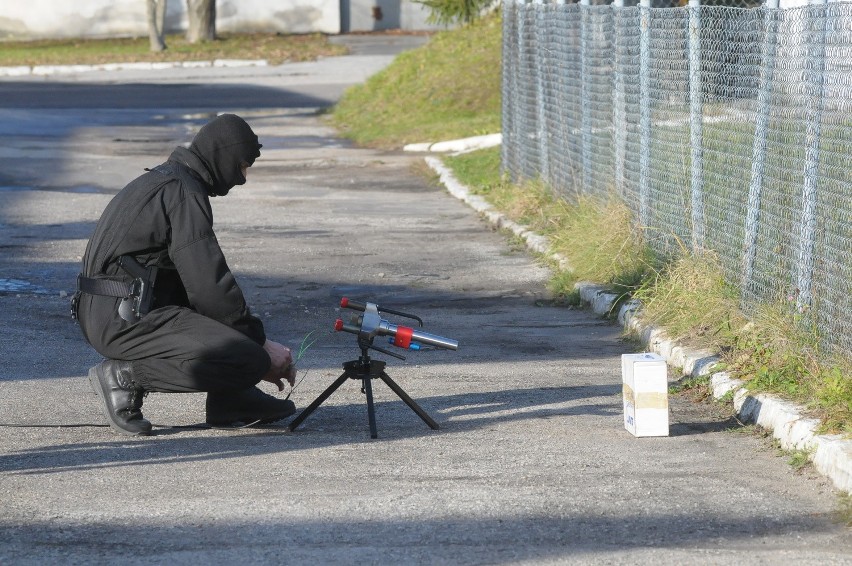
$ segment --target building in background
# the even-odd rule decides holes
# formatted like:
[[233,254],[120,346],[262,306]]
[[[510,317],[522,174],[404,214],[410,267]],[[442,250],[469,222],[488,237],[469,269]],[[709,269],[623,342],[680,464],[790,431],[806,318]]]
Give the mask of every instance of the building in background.
[[[340,33],[391,30],[433,30],[438,28],[427,23],[428,9],[410,0],[217,0],[216,30],[221,32]],[[29,0],[25,2],[5,2],[0,15],[0,39],[30,39],[76,37],[147,37],[146,0]],[[187,26],[186,5],[184,0],[167,0],[166,33],[183,32]]]

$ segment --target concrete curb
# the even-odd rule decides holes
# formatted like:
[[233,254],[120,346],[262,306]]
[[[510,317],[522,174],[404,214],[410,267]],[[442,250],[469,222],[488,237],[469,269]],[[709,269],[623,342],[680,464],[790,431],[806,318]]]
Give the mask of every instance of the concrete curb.
[[0,67],[0,77],[29,76],[42,76],[72,74],[96,71],[150,70],[158,70],[176,68],[244,67],[268,66],[268,60],[262,60],[216,59],[211,61],[161,62],[149,62],[113,63],[94,65],[45,65]]
[[[641,303],[632,299],[621,306],[618,313],[618,320],[625,328],[636,332],[651,351],[665,358],[670,366],[682,369],[683,375],[696,377],[709,375],[714,397],[718,401],[730,393],[736,414],[744,422],[753,423],[771,431],[784,450],[805,450],[815,468],[832,481],[836,488],[852,494],[852,442],[839,435],[820,435],[815,432],[820,423],[816,420],[803,417],[804,409],[771,395],[750,393],[744,386],[744,382],[732,378],[725,372],[711,372],[720,357],[710,350],[685,348],[666,335],[663,330],[640,320]],[[482,198],[471,193],[437,157],[426,157],[426,164],[439,175],[441,181],[450,193],[482,214],[498,228],[508,229],[526,241],[528,246],[537,253],[550,256],[565,268],[568,264],[565,257],[551,255],[547,239],[504,217]],[[618,296],[599,285],[583,282],[576,285],[582,299],[596,314],[611,315]]]
[[498,133],[440,142],[432,142],[409,144],[403,147],[403,151],[450,153],[459,154],[497,146],[502,144],[502,134]]

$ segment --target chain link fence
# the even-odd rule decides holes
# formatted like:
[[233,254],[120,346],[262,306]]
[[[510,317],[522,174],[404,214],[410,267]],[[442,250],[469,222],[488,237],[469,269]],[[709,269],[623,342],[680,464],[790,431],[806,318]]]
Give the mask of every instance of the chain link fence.
[[760,303],[787,300],[816,325],[824,340],[848,353],[852,350],[852,117],[852,3],[818,3],[792,8],[765,6],[750,8],[698,5],[658,8],[646,0],[631,6],[624,0],[608,5],[503,1],[503,166],[513,180],[542,178],[569,200],[577,195],[620,196],[633,212],[652,248],[667,256],[684,248],[716,252],[729,282],[740,287],[743,308],[747,313]]

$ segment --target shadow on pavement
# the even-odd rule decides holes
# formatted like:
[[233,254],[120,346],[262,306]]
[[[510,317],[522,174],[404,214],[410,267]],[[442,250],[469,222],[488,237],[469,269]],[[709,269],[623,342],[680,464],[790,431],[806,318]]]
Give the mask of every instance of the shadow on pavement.
[[[370,519],[369,505],[357,519],[303,519],[271,514],[259,519],[209,521],[195,517],[188,509],[180,523],[153,522],[132,514],[123,521],[74,523],[62,522],[32,522],[24,528],[0,526],[0,547],[40,547],[73,550],[75,558],[82,562],[102,563],[110,557],[130,559],[185,563],[194,556],[222,564],[242,562],[249,556],[257,563],[290,563],[306,560],[314,561],[320,556],[332,563],[487,564],[548,563],[592,563],[606,555],[606,563],[617,563],[612,553],[653,548],[658,561],[666,549],[683,559],[706,560],[714,564],[736,559],[730,544],[767,536],[772,546],[794,548],[795,540],[786,543],[777,536],[790,530],[818,533],[827,530],[824,520],[790,513],[767,517],[749,510],[723,515],[640,514],[628,508],[617,514],[594,513],[583,509],[566,508],[557,516],[525,515],[523,508],[491,518],[439,517],[421,516],[401,519]],[[7,553],[3,553],[12,563],[27,557]],[[752,552],[747,559],[762,562],[760,555]],[[248,516],[259,514],[257,509],[246,509]],[[725,532],[724,543],[719,538],[718,533]]]
[[[285,420],[279,425],[224,431],[218,428],[202,432],[208,436],[197,437],[198,429],[205,425],[173,426],[155,424],[153,439],[123,439],[117,436],[103,442],[69,443],[47,446],[0,455],[0,473],[47,474],[68,471],[165,463],[192,462],[290,452],[370,440],[366,423],[366,404],[356,404],[322,405],[294,432],[287,432]],[[456,433],[479,429],[506,422],[589,415],[616,416],[621,414],[621,402],[600,402],[619,394],[620,385],[516,389],[423,398],[416,401],[442,426],[439,431],[432,431],[400,400],[382,401],[375,403],[380,439]],[[84,427],[105,428],[102,424],[55,425],[56,430]],[[590,403],[572,406],[569,402],[590,398]],[[359,387],[353,380],[351,387]]]
[[[218,110],[224,108],[322,108],[330,106],[336,101],[333,97],[320,97],[294,90],[266,87],[254,84],[226,84],[210,82],[176,83],[91,83],[57,82],[45,83],[29,81],[4,81],[0,93],[0,108],[20,108],[61,109],[65,108],[86,110],[121,109],[187,109],[195,112],[207,109]],[[63,96],[57,97],[56,92],[61,92]],[[97,123],[97,116],[92,120]]]

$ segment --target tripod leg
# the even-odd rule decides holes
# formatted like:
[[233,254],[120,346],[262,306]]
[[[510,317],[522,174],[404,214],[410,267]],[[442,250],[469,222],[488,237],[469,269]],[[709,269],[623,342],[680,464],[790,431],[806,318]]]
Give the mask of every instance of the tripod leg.
[[350,377],[348,373],[346,371],[334,382],[315,400],[305,409],[288,425],[287,430],[289,431],[293,431],[320,405],[338,388]]
[[374,405],[371,382],[371,377],[363,377],[363,383],[364,391],[367,398],[368,418],[371,438],[377,438],[377,429],[376,425]]
[[435,430],[439,429],[439,425],[395,382],[383,371],[379,376],[419,417],[432,429]]

